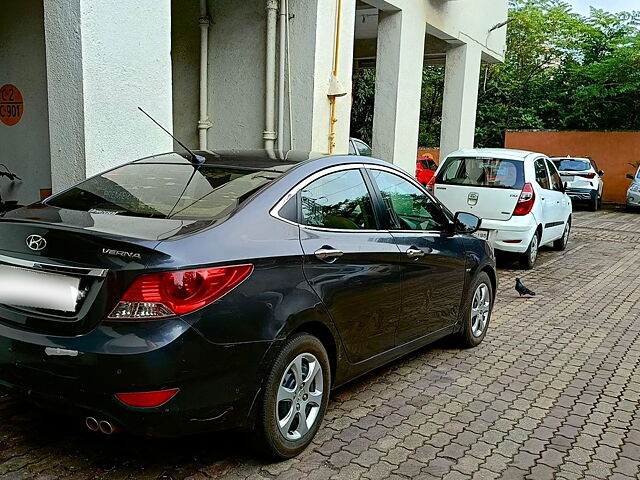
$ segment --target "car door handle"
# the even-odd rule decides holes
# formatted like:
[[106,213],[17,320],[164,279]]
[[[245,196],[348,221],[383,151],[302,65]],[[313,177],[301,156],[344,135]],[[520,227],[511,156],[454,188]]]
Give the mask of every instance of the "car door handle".
[[422,250],[416,247],[411,246],[413,247],[409,247],[406,251],[407,256],[410,258],[416,259],[425,256],[425,252]]
[[328,246],[324,246],[314,252],[315,256],[319,259],[323,261],[331,263],[343,255],[343,252]]

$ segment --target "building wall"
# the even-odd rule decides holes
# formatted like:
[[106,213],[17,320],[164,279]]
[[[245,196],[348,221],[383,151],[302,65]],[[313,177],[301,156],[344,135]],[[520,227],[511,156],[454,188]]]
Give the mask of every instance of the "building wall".
[[21,121],[13,126],[8,126],[0,122],[0,164],[5,164],[9,169],[23,178],[24,182],[11,184],[5,179],[0,179],[0,189],[4,199],[16,199],[23,203],[30,203],[40,199],[40,189],[51,189],[51,174],[49,158],[49,146],[47,80],[45,53],[43,0],[5,0],[2,4],[2,14],[0,14],[0,85],[13,84],[21,91],[24,101],[24,111]]
[[173,0],[171,6],[172,12],[171,39],[173,110],[173,134],[189,147],[198,148],[198,133],[197,124],[199,117],[199,69],[200,27],[198,22],[200,13],[199,0]]
[[624,176],[628,173],[633,173],[636,169],[629,164],[640,161],[640,132],[548,132],[532,131],[530,132],[507,132],[505,143],[506,148],[515,148],[539,152],[552,156],[565,156],[590,157],[596,162],[599,168],[605,171],[603,200],[607,202],[626,203],[626,191],[631,182]]
[[483,49],[485,61],[498,62],[503,61],[506,50],[506,26],[489,33],[488,32],[493,26],[506,20],[508,15],[508,0],[427,0],[428,33],[444,39],[456,39],[464,43],[472,42],[481,45]]
[[[263,134],[265,121],[266,0],[209,0],[208,9],[212,20],[209,36],[209,117],[213,126],[208,131],[209,149],[248,148],[264,148]],[[330,108],[327,96],[333,58],[336,0],[290,0],[290,67],[292,75],[288,82],[291,88],[294,148],[327,152],[329,143]],[[190,146],[197,146],[197,122],[199,115],[199,74],[200,42],[198,21],[199,0],[172,0],[172,45],[174,129],[180,139],[185,139]],[[343,2],[342,32],[347,32],[342,36],[339,69],[339,76],[348,94],[337,99],[336,152],[347,152],[351,104],[351,83],[353,44],[353,31],[355,19],[355,3]],[[283,137],[286,150],[291,143],[290,134],[288,94],[285,95],[285,132],[279,132]]]

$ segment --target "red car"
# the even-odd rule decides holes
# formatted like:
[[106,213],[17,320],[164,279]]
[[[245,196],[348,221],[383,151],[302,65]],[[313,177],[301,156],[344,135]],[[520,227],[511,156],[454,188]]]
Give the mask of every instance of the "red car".
[[431,154],[426,153],[417,158],[416,163],[416,171],[415,176],[419,183],[427,187],[428,182],[432,179],[438,166]]

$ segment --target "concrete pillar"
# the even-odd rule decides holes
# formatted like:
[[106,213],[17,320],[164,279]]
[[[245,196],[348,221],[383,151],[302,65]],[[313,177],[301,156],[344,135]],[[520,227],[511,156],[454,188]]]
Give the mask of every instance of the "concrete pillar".
[[51,185],[54,192],[62,190],[70,185],[86,178],[82,53],[81,26],[81,0],[70,0],[64,4],[55,0],[44,0],[44,19],[46,51],[48,102],[48,119],[50,143],[51,175]]
[[442,118],[440,154],[442,159],[447,155],[459,149],[473,148],[474,144],[479,80],[482,51],[481,47],[473,43],[453,47],[448,50],[446,56],[445,83]]
[[52,177],[54,191],[58,191],[83,178],[139,157],[172,150],[174,141],[138,111],[136,107],[141,106],[171,131],[172,126],[171,57],[171,19],[170,0],[124,0],[117,2],[106,0],[70,0],[61,8],[55,0],[45,0],[45,21]]
[[[291,2],[290,9],[295,16],[291,23],[291,79],[292,95],[294,145],[297,150],[308,150],[326,153],[329,149],[330,115],[330,104],[328,96],[334,56],[336,13],[337,0],[307,0]],[[347,153],[350,127],[353,58],[355,20],[355,1],[343,1],[339,55],[338,79],[345,89],[346,95],[336,99],[335,153]],[[285,146],[289,146],[287,125]]]
[[393,163],[411,173],[415,172],[415,165],[418,143],[419,123],[426,24],[425,14],[420,7],[398,11],[380,11],[379,17],[378,34],[375,102],[373,129],[373,156]]
[[82,12],[82,34],[85,135],[87,166],[87,174],[91,175],[125,162],[144,156],[173,150],[173,140],[136,109],[139,105],[170,131],[172,127],[171,27],[171,0],[81,0]]

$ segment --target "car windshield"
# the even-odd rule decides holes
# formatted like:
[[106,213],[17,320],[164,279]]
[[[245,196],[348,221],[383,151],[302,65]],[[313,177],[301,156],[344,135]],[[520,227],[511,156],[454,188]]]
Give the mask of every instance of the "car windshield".
[[436,182],[440,184],[460,185],[480,187],[515,189],[521,190],[524,185],[524,169],[522,161],[505,159],[473,157],[452,157],[447,160],[437,177]]
[[231,214],[252,194],[280,176],[280,172],[245,169],[238,167],[198,166],[186,164],[133,163],[115,169],[89,179],[68,190],[50,198],[45,202],[50,206],[67,209],[106,214],[155,218],[197,220],[216,220]]
[[576,159],[554,159],[553,162],[556,166],[559,171],[585,171],[590,169],[591,165],[588,160]]

